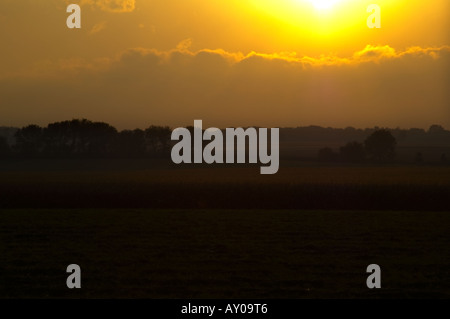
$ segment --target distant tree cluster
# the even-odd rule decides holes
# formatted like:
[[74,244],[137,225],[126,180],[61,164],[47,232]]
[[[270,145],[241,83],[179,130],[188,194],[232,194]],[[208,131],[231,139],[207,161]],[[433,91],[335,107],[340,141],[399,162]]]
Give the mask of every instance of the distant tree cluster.
[[[306,127],[286,128],[280,129],[280,140],[285,141],[308,142],[314,142],[318,144],[322,144],[326,143],[334,145],[339,144],[343,145],[349,141],[364,141],[370,134],[382,129],[377,127],[373,128],[358,129],[353,127],[341,128],[337,128],[314,126],[304,126]],[[449,145],[450,141],[450,131],[445,129],[440,125],[431,125],[428,130],[418,128],[402,129],[401,128],[389,129],[391,133],[396,139],[398,143],[404,146],[425,145]]]
[[375,131],[365,139],[364,143],[360,143],[356,141],[350,142],[340,148],[338,153],[334,152],[331,148],[324,148],[319,150],[318,157],[320,161],[327,162],[339,161],[356,163],[368,160],[376,162],[388,162],[393,160],[395,156],[395,150],[397,143],[396,139],[389,130],[381,129]]
[[45,127],[41,127],[37,125],[29,125],[17,130],[15,134],[15,144],[9,145],[5,138],[0,137],[0,157],[7,157],[12,156],[30,158],[85,158],[108,157],[162,157],[169,154],[171,145],[171,131],[170,127],[152,126],[144,130],[139,129],[118,131],[111,125],[101,122],[94,122],[84,119],[73,119],[75,120],[52,123]]

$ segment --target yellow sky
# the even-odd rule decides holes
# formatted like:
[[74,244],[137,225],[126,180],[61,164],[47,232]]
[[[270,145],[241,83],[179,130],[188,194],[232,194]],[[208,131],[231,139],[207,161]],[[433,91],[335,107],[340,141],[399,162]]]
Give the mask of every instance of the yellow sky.
[[[279,127],[315,124],[326,126],[356,126],[427,127],[435,122],[450,128],[450,46],[450,2],[446,0],[337,0],[331,8],[320,10],[309,0],[44,0],[1,0],[0,5],[0,38],[2,42],[0,57],[0,125],[19,126],[34,123],[45,125],[49,122],[81,117],[108,122],[120,128],[146,127],[151,124],[167,124],[172,126],[192,124],[194,119],[204,119],[207,126],[229,126],[254,125]],[[70,3],[80,4],[82,9],[82,28],[78,30],[66,28],[66,6]],[[369,29],[366,24],[367,16],[366,8],[373,2],[381,7],[382,29]]]

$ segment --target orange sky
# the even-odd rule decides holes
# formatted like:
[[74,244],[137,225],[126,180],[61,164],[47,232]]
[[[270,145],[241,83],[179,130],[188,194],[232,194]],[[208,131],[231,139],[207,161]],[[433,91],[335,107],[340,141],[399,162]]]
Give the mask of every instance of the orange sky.
[[[0,4],[0,37],[2,44],[0,55],[0,125],[21,126],[32,123],[45,125],[49,122],[77,118],[105,121],[119,128],[147,127],[151,124],[176,126],[191,125],[195,119],[203,119],[205,126],[282,126],[317,125],[339,127],[428,127],[432,124],[440,124],[450,129],[450,41],[449,26],[450,2],[446,0],[337,0],[333,6],[324,10],[317,9],[312,0],[67,0],[3,0]],[[80,4],[82,9],[82,29],[66,28],[66,6],[70,3]],[[366,7],[372,3],[378,4],[382,11],[382,29],[368,29]]]

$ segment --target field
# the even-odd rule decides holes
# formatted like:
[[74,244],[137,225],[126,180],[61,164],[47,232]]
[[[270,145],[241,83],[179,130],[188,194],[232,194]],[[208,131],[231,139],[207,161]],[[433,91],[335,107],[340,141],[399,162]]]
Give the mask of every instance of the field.
[[[320,166],[304,163],[288,163],[274,176],[260,176],[258,166],[244,167],[179,167],[158,162],[134,161],[100,161],[48,161],[28,163],[1,163],[0,174],[0,298],[75,298],[399,298],[450,298],[450,292],[450,168],[419,166]],[[67,264],[78,263],[82,269],[82,290],[68,290],[65,285]],[[382,268],[382,290],[369,290],[366,286],[366,267],[374,262]]]
[[404,210],[449,211],[448,198],[450,191],[450,167],[428,166],[320,166],[293,162],[282,163],[279,173],[272,175],[260,175],[258,166],[220,167],[188,166],[176,166],[159,162],[131,161],[46,161],[32,165],[25,162],[0,170],[0,208],[93,208],[212,209],[279,209]]
[[[450,219],[447,213],[415,212],[230,211],[73,210],[41,210],[35,211],[13,210],[2,212],[0,239],[2,243],[1,297],[39,297],[183,298],[346,298],[403,297],[450,298]],[[82,289],[76,291],[65,288],[65,266],[76,262],[82,267]],[[373,291],[366,288],[366,267],[373,263],[380,264],[382,271],[382,290]]]

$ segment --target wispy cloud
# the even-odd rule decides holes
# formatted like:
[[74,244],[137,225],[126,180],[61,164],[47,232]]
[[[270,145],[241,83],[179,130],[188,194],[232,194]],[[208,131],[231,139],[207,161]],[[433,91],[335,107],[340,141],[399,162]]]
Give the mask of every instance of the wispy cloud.
[[94,25],[92,29],[89,32],[89,34],[92,35],[97,33],[105,29],[106,27],[106,22],[104,21],[99,23],[98,23]]
[[426,127],[435,123],[450,127],[449,91],[450,79],[446,71],[450,63],[450,47],[414,47],[399,51],[389,46],[368,46],[346,57],[327,55],[314,57],[302,56],[292,52],[272,53],[251,52],[246,54],[218,49],[191,50],[191,40],[184,40],[175,49],[164,51],[146,48],[128,49],[114,56],[88,61],[80,59],[49,61],[26,73],[7,78],[0,79],[0,94],[3,106],[0,112],[0,118],[13,120],[27,115],[44,123],[65,118],[82,117],[103,120],[120,127],[146,126],[149,122],[172,125],[187,125],[198,117],[216,126],[242,125],[281,126],[308,124],[336,126],[385,126]]
[[[179,63],[184,60],[184,67],[192,62],[207,59],[219,61],[235,68],[239,66],[254,63],[260,63],[266,65],[276,65],[283,64],[287,66],[305,68],[321,68],[329,66],[353,66],[391,61],[409,57],[437,59],[443,55],[450,55],[450,46],[432,47],[412,47],[402,51],[398,51],[388,45],[380,46],[368,45],[364,48],[347,57],[338,56],[333,54],[316,56],[300,56],[295,52],[264,53],[252,51],[246,54],[239,52],[231,52],[221,49],[203,49],[196,51],[191,51],[192,39],[184,39],[174,49],[163,51],[151,48],[130,48],[114,56],[106,57],[88,61],[80,59],[49,61],[39,64],[28,72],[19,74],[19,76],[34,76],[59,75],[64,76],[64,71],[81,72],[88,70],[95,71],[102,71],[122,65],[132,60],[157,60],[159,65],[167,65]],[[106,21],[94,25],[88,34],[94,34],[106,29]]]
[[134,11],[136,6],[135,4],[135,0],[82,0],[81,5],[87,4],[90,5],[100,8],[102,10],[109,12],[121,13],[126,12],[130,12]]

